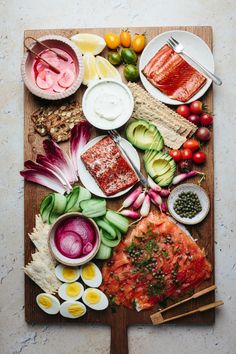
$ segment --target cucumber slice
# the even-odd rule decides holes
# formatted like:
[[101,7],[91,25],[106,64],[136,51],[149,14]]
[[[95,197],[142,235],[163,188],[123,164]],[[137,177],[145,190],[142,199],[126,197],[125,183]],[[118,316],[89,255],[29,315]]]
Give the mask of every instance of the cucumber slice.
[[101,243],[100,247],[96,255],[96,259],[105,260],[110,258],[112,254],[112,248]]
[[98,210],[100,211],[96,210],[89,210],[91,211],[83,210],[82,213],[83,215],[88,217],[91,218],[96,218],[102,216],[106,214],[106,208],[104,208],[102,209]]
[[[116,237],[114,237],[107,232],[108,231],[102,230],[104,235],[107,239],[112,240],[116,239]],[[117,230],[116,231],[117,233]]]
[[53,207],[51,210],[49,217],[49,224],[52,224],[60,215],[64,213],[66,207],[67,201],[66,197],[63,195],[56,193],[54,193],[54,201]]
[[128,219],[125,217],[119,214],[118,213],[111,210],[108,210],[106,214],[106,218],[108,221],[122,232],[125,233],[128,231],[129,223]]
[[106,233],[102,230],[101,231],[101,240],[102,244],[103,244],[109,247],[114,247],[118,245],[120,243],[121,239],[121,234],[119,234],[119,237],[115,238],[117,239],[111,240],[106,237]]
[[40,214],[44,223],[48,223],[49,217],[53,204],[54,197],[52,192],[49,195],[45,197],[41,203],[40,208]]
[[83,187],[79,186],[75,186],[70,194],[68,194],[67,199],[66,212],[79,211],[81,211],[80,202],[91,199],[91,194],[88,190]]
[[85,200],[80,202],[80,206],[82,209],[83,210],[98,210],[102,208],[106,208],[106,201],[103,199],[93,198],[89,200]]
[[114,239],[116,238],[116,232],[113,226],[108,223],[105,221],[101,219],[96,219],[95,221],[99,227],[107,232]]

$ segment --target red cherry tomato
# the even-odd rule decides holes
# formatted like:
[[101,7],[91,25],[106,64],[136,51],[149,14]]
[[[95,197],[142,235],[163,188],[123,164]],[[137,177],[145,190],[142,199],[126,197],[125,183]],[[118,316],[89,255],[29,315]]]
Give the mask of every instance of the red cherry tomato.
[[211,134],[208,128],[204,127],[201,127],[196,131],[195,136],[198,140],[205,142],[209,140],[211,136]]
[[187,118],[187,120],[196,125],[199,125],[200,123],[200,116],[195,114],[190,114]]
[[190,110],[188,106],[186,105],[182,105],[178,106],[178,107],[176,111],[177,113],[186,118],[190,115]]
[[190,111],[195,114],[201,114],[203,110],[203,103],[200,101],[193,101],[190,105]]
[[195,151],[199,149],[200,145],[199,141],[198,141],[195,139],[190,139],[186,141],[183,145],[184,149],[190,149],[191,151]]
[[206,160],[206,154],[203,152],[197,152],[193,154],[193,160],[195,164],[203,164]]
[[185,148],[187,149],[184,149],[181,151],[182,155],[182,159],[185,160],[191,160],[193,155],[191,150],[189,148]]
[[213,116],[207,113],[203,113],[200,117],[200,121],[202,125],[207,126],[211,125],[213,121]]
[[180,150],[174,149],[173,151],[172,149],[169,153],[169,154],[173,159],[173,160],[177,162],[181,160],[182,160],[182,155]]

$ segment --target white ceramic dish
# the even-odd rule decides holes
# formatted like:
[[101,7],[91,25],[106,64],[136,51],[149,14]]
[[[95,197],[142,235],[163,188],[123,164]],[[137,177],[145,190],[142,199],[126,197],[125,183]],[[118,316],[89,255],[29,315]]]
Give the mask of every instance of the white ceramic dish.
[[[86,188],[92,193],[100,197],[107,198],[114,198],[122,195],[129,191],[132,187],[132,186],[114,195],[110,196],[105,195],[98,185],[94,178],[92,176],[86,168],[82,160],[80,158],[79,161],[78,166],[79,176],[81,181],[85,187]],[[138,169],[140,170],[140,161],[139,156],[135,148],[126,140],[122,138],[122,146],[128,154]],[[82,154],[99,141],[106,136],[104,135],[95,138],[87,143],[81,151],[80,155]]]
[[[153,97],[158,99],[166,104],[175,105],[183,104],[183,102],[171,99],[156,88],[146,79],[142,72],[145,66],[149,61],[166,42],[171,36],[172,36],[184,45],[186,52],[212,72],[214,73],[214,60],[212,52],[208,46],[201,38],[190,32],[179,30],[165,32],[152,39],[145,48],[141,56],[139,66],[140,76],[142,83],[146,89]],[[205,84],[189,101],[184,103],[189,103],[200,98],[208,89],[212,82],[208,77]],[[189,62],[193,66],[193,64],[184,57],[185,60]],[[196,70],[198,68],[195,66]]]
[[[95,222],[91,219],[77,212],[70,212],[72,213],[68,213],[61,216],[53,223],[49,232],[49,236],[48,240],[49,248],[52,254],[55,258],[56,260],[62,264],[69,266],[79,266],[84,264],[88,262],[94,258],[100,246],[101,240],[101,236],[98,228]],[[88,220],[92,223],[94,228],[96,232],[96,241],[94,246],[91,252],[90,253],[79,258],[69,258],[60,253],[56,246],[55,241],[55,232],[59,225],[64,221],[70,218],[77,217],[79,217],[78,216]]]
[[[168,209],[172,217],[179,222],[188,225],[192,225],[197,224],[204,220],[208,213],[210,208],[210,203],[209,198],[207,194],[203,188],[195,184],[189,183],[184,184],[180,185],[173,189],[169,196],[167,201]],[[196,193],[200,201],[202,209],[202,211],[200,212],[194,217],[192,219],[188,218],[183,218],[178,215],[175,211],[173,207],[175,202],[178,197],[182,192],[191,192]]]
[[[32,67],[34,62],[35,56],[27,51],[24,56],[21,65],[21,71],[22,77],[27,88],[35,95],[41,98],[51,100],[55,100],[62,99],[68,97],[77,91],[81,84],[83,80],[84,74],[84,66],[81,52],[75,44],[67,38],[62,36],[56,35],[46,35],[37,39],[50,47],[61,49],[67,52],[74,60],[76,68],[76,77],[73,83],[69,88],[62,92],[56,93],[49,93],[45,90],[41,89],[37,86],[35,81],[32,76]],[[36,42],[28,46],[38,54],[45,48]]]
[[[83,96],[82,104],[82,108],[85,116],[90,123],[97,128],[104,130],[116,129],[124,125],[128,120],[131,116],[133,111],[134,106],[134,102],[132,94],[128,87],[124,84],[118,81],[110,79],[104,79],[97,82],[91,86],[86,90]],[[121,112],[118,117],[113,120],[109,120],[102,118],[96,113],[95,108],[96,103],[99,98],[103,99],[106,95],[111,97],[111,94],[121,100],[119,105],[117,105],[121,108]]]

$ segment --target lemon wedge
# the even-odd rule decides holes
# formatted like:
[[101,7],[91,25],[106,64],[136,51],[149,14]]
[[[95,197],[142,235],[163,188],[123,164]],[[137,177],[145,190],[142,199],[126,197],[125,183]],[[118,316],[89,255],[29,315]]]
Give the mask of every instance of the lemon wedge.
[[95,82],[99,80],[99,79],[96,68],[96,62],[95,57],[94,55],[90,53],[86,53],[83,57],[84,67],[84,75],[83,84],[85,85],[89,85],[93,82]]
[[75,35],[70,38],[75,45],[81,50],[82,54],[89,53],[96,55],[102,52],[106,45],[106,44],[105,40],[101,37],[97,35],[85,33],[80,33]]
[[100,56],[98,56],[95,58],[96,64],[96,68],[98,76],[102,79],[108,78],[113,79],[118,81],[122,81],[121,78],[121,77],[118,71],[109,61],[104,58]]

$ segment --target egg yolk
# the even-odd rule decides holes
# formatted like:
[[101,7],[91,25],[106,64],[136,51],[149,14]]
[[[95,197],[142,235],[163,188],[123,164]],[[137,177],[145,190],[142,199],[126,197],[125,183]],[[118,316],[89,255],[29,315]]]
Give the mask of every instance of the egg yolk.
[[92,304],[96,304],[100,301],[100,297],[101,298],[99,293],[97,292],[95,291],[97,290],[91,290],[87,292],[86,295],[86,301],[87,299],[88,303]]
[[75,297],[80,293],[81,289],[80,285],[77,283],[70,283],[72,284],[68,284],[68,286],[66,288],[66,294],[70,297]]
[[82,274],[85,279],[90,280],[94,278],[95,276],[95,268],[93,264],[89,264],[85,266],[84,266],[82,270]]
[[44,295],[43,295],[41,296],[40,296],[38,300],[40,305],[43,307],[47,309],[51,307],[52,307],[53,304],[51,299]]
[[84,309],[78,304],[72,304],[68,306],[68,311],[71,315],[75,317],[80,316],[84,314]]
[[62,272],[63,276],[65,279],[70,281],[73,280],[76,276],[76,272],[73,268],[65,267],[64,267]]

